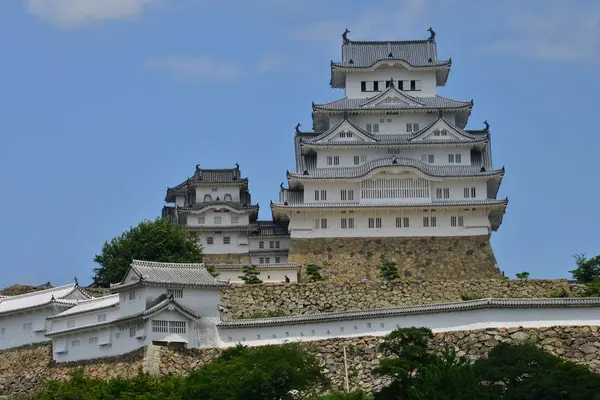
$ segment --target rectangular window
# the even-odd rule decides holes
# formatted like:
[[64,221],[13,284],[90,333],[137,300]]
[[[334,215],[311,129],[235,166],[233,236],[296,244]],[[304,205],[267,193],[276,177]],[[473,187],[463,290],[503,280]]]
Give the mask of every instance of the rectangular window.
[[428,163],[434,163],[434,156],[433,154],[429,154],[428,157]]
[[259,260],[259,264],[264,264],[264,257],[260,257]]
[[402,218],[400,217],[396,217],[396,226],[397,228],[401,228],[402,226]]
[[419,131],[419,124],[417,123],[407,123],[406,125],[406,129],[407,133],[415,133]]
[[445,188],[443,189],[444,193],[444,197],[445,199],[449,199],[450,195],[450,190],[449,188]]
[[214,242],[214,238],[212,237],[207,237],[207,244],[208,244],[212,245]]
[[423,218],[423,227],[429,227],[429,217],[425,216]]
[[215,225],[220,224],[221,224],[222,220],[222,217],[218,216],[219,217],[214,217],[214,223]]
[[281,258],[279,257],[275,257],[275,263],[279,264],[281,262]]
[[360,157],[358,156],[354,156],[354,165],[359,165],[360,161]]
[[205,224],[205,217],[203,216],[199,216],[198,219],[198,224]]
[[451,216],[450,219],[450,225],[453,227],[457,226],[457,217],[455,216]]
[[97,322],[102,323],[100,322],[105,322],[106,320],[106,314],[101,314],[97,316]]
[[431,216],[433,217],[430,217],[430,223],[431,227],[436,227],[436,223],[437,219],[435,216]]
[[454,163],[455,161],[454,154],[448,154],[448,162],[450,163]]
[[464,226],[464,218],[461,216],[451,216],[450,220],[450,224],[452,227],[461,226],[461,227]]
[[129,292],[129,301],[134,301],[136,298],[136,294],[134,289],[133,291]]
[[167,290],[167,294],[170,295],[171,295],[175,298],[183,298],[183,289],[174,289],[168,288]]
[[[23,331],[29,332],[27,331],[32,331],[32,323],[27,323],[23,324]],[[68,322],[73,322],[74,325],[74,321],[70,321]],[[74,326],[70,326],[71,327],[75,326],[73,325]],[[67,327],[69,328],[69,326]]]
[[427,162],[427,155],[421,155],[421,161],[423,162]]
[[320,227],[320,221],[318,218],[314,220],[314,224],[313,228],[315,229],[319,229]]
[[347,190],[341,190],[340,196],[340,200],[344,201],[347,200]]
[[[168,333],[168,321],[157,320],[153,320],[152,323],[152,332],[155,333]],[[134,334],[135,336],[135,331]]]
[[372,132],[372,125],[370,124],[366,124],[366,131],[370,133]]
[[334,156],[333,159],[333,164],[335,165],[339,165],[340,161],[340,160],[339,156]]
[[461,154],[455,154],[455,161],[456,163],[460,163],[462,162],[461,159]]
[[96,337],[90,337],[89,340],[89,346],[91,347],[97,344],[98,340],[98,338]]
[[321,190],[320,194],[321,198],[321,201],[326,201],[327,199],[326,192],[327,194],[326,190]]
[[345,138],[346,134],[346,132],[340,132],[339,135],[340,138]]
[[233,224],[237,224],[239,220],[239,217],[236,215],[232,215],[231,218],[231,223]]
[[464,226],[464,220],[463,216],[458,216],[458,226]]
[[406,125],[406,129],[407,133],[411,133],[413,132],[412,127],[412,123],[407,123]]
[[409,217],[403,217],[403,225],[406,229],[407,228],[410,226],[409,220]]
[[223,244],[230,244],[231,242],[231,238],[229,237],[223,237]]
[[71,347],[74,348],[79,347],[80,345],[80,341],[78,340],[73,340],[71,343]]
[[[408,81],[402,81],[401,80],[397,82],[397,86],[399,90],[406,90]],[[406,84],[404,83],[406,82]]]
[[332,156],[328,156],[327,155],[326,160],[327,165],[332,165],[333,163],[333,158]]
[[264,241],[260,241],[259,243],[259,247],[260,249],[264,249]]
[[315,190],[314,195],[314,199],[315,201],[319,201],[319,191],[317,190]]
[[361,90],[362,92],[366,92],[366,81],[361,81]]
[[476,196],[476,189],[477,188],[473,187],[471,189],[471,198],[475,198]]
[[275,245],[275,242],[274,241],[270,241],[269,243],[269,247],[270,249],[274,249]]
[[449,197],[450,191],[449,193],[449,188],[437,188],[436,191],[436,198],[439,199],[445,198],[443,199],[448,199]]
[[443,191],[442,188],[436,188],[436,197],[437,199],[441,199],[443,195]]
[[278,249],[280,248],[280,243],[281,245],[280,241],[275,241],[275,248]]
[[265,257],[265,264],[269,264],[270,262],[270,257]]
[[129,337],[135,337],[136,335],[136,328],[134,327],[130,327],[129,330]]
[[373,124],[373,133],[378,133],[379,131],[379,124]]
[[326,229],[327,227],[327,219],[323,218],[322,220],[321,218],[321,229]]
[[373,91],[379,91],[379,83],[378,81],[374,81],[373,84]]
[[340,228],[341,227],[343,229],[347,229],[347,218],[341,218]]

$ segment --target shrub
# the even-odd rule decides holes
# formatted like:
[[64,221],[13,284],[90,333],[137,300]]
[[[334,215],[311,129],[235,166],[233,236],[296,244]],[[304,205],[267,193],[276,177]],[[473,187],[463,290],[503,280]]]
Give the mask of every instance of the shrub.
[[242,271],[243,275],[239,276],[238,277],[243,280],[246,284],[259,284],[264,282],[258,277],[259,273],[255,265],[251,265],[253,266],[245,266]]
[[384,260],[380,268],[380,277],[385,281],[389,281],[394,280],[399,278],[397,264],[396,262]]
[[323,267],[318,265],[312,264],[308,264],[306,267],[306,271],[307,279],[309,282],[313,282],[324,281],[325,279],[321,276],[321,271]]
[[527,280],[529,278],[530,274],[529,272],[523,271],[525,272],[517,273],[515,275],[516,277],[521,280]]
[[486,297],[479,293],[473,292],[471,293],[461,294],[460,296],[461,300],[465,301],[476,300]]

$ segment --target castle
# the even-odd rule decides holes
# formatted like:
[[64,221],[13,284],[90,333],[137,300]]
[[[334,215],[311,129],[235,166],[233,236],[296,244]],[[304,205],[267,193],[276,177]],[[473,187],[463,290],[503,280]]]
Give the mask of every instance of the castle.
[[497,277],[499,273],[489,241],[490,234],[501,226],[508,200],[496,198],[505,170],[493,168],[490,130],[487,121],[483,130],[465,129],[474,103],[450,99],[437,94],[437,88],[446,84],[452,61],[438,59],[435,34],[425,40],[395,41],[353,41],[343,34],[342,61],[331,62],[331,87],[345,89],[344,98],[324,104],[312,104],[313,131],[305,132],[297,125],[294,139],[296,171],[287,173],[287,189],[282,183],[278,201],[271,203],[272,221],[257,221],[258,205],[252,205],[247,179],[241,176],[240,168],[212,170],[197,167],[193,176],[182,183],[167,190],[163,214],[196,233],[206,255],[206,262],[235,281],[245,264],[257,264],[264,281],[281,281],[284,275],[294,280],[302,264],[324,265],[327,277],[334,281],[377,279],[376,267],[384,260],[396,261],[405,277],[452,279],[468,277]]

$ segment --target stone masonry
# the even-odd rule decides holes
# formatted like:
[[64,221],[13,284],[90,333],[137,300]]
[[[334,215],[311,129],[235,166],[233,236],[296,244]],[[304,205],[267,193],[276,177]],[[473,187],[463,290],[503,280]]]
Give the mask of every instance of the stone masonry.
[[303,265],[314,264],[324,266],[323,273],[331,282],[357,282],[367,276],[369,280],[379,280],[379,267],[383,260],[396,261],[401,278],[422,279],[445,279],[449,280],[495,278],[499,277],[500,273],[490,243],[489,236],[460,236],[458,237],[435,237],[347,238],[291,239],[289,255],[289,261]]
[[461,301],[461,296],[508,298],[535,298],[555,296],[564,292],[570,296],[580,295],[584,289],[584,285],[570,284],[566,279],[550,280],[515,280],[481,279],[479,280],[452,280],[444,281],[438,280],[424,281],[410,280],[385,283],[372,281],[361,283],[316,283],[282,284],[236,285],[221,290],[221,303],[225,308],[221,316],[223,320],[274,315],[291,315],[312,314],[320,312],[348,311],[375,308],[386,308],[420,304]]
[[250,257],[248,253],[228,253],[226,254],[204,254],[204,263],[209,264],[250,264]]

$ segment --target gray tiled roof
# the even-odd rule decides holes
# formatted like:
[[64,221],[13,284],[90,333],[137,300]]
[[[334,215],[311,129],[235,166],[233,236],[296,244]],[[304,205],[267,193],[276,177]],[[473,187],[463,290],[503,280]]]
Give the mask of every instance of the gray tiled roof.
[[445,66],[450,64],[450,61],[438,60],[436,44],[434,41],[426,40],[411,40],[409,41],[350,41],[342,45],[342,61],[333,63],[332,66],[336,66],[354,68],[368,67],[374,65],[377,61],[384,60],[402,60],[412,66],[419,67],[426,67]]
[[208,202],[197,202],[190,206],[178,207],[178,212],[184,212],[194,210],[200,210],[209,206],[222,205],[228,206],[235,209],[240,210],[254,209],[258,210],[259,206],[245,203],[224,201],[212,201]]
[[378,95],[370,98],[345,98],[327,103],[321,104],[314,104],[313,109],[318,110],[338,112],[349,111],[364,111],[387,110],[431,111],[432,110],[453,110],[470,109],[473,104],[469,101],[458,101],[440,96],[416,97],[409,96],[403,93],[407,97],[411,98],[415,104],[401,103],[388,103],[377,105],[365,105],[394,88],[391,88]]
[[213,278],[203,264],[193,263],[174,263],[133,260],[130,268],[134,273],[140,277],[139,281],[129,282],[122,282],[111,286],[111,289],[115,290],[139,284],[152,284],[181,285],[201,287],[219,287],[227,285]]
[[275,254],[273,255],[284,253],[288,253],[289,249],[285,248],[267,248],[263,249],[252,249],[248,250],[249,254]]
[[192,231],[252,231],[256,227],[252,224],[246,224],[244,225],[222,225],[224,226],[216,225],[203,225],[197,226],[189,225],[185,228]]
[[281,236],[289,236],[289,233],[287,227],[276,224],[272,221],[257,221],[256,227],[251,234],[251,237],[258,237]]
[[247,187],[248,183],[248,178],[241,178],[241,174],[238,164],[235,168],[227,169],[202,169],[197,167],[192,177],[174,187],[167,188],[167,193],[165,199],[166,202],[175,202],[175,195],[187,194],[189,189],[195,185],[210,184],[241,184]]
[[503,174],[504,170],[487,170],[483,172],[478,167],[468,166],[440,166],[427,164],[415,159],[390,157],[367,162],[362,165],[355,167],[329,168],[323,168],[311,170],[306,176],[303,172],[296,173],[288,172],[288,178],[294,178],[302,180],[329,179],[350,179],[362,177],[379,168],[388,167],[409,167],[414,168],[431,177],[481,177],[499,175]]
[[302,267],[300,264],[292,263],[281,263],[277,264],[207,264],[207,266],[213,267],[217,270],[232,270],[243,269],[244,267],[248,267],[255,266],[258,270],[267,269],[299,269]]
[[[439,117],[417,132],[409,134],[371,134],[363,130],[351,121],[347,121],[351,126],[362,134],[366,136],[374,142],[351,140],[339,140],[317,143],[338,129],[347,120],[343,120],[325,132],[314,136],[304,136],[300,138],[300,144],[308,144],[312,146],[355,146],[353,147],[366,146],[412,145],[416,146],[428,145],[454,145],[464,143],[472,144],[473,143],[485,142],[488,138],[489,131],[474,131],[478,134],[473,134],[458,127],[439,116]],[[420,138],[428,133],[433,126],[440,121],[443,121],[447,127],[462,139],[433,139],[421,140]]]
[[437,313],[466,310],[501,308],[545,308],[568,307],[600,307],[600,298],[529,298],[525,299],[519,298],[489,298],[478,300],[444,303],[393,308],[325,313],[320,313],[311,315],[233,320],[220,322],[218,327],[225,328],[256,327],[300,324],[312,322],[323,322],[341,320],[349,320],[359,318],[382,317],[392,317],[406,315]]

